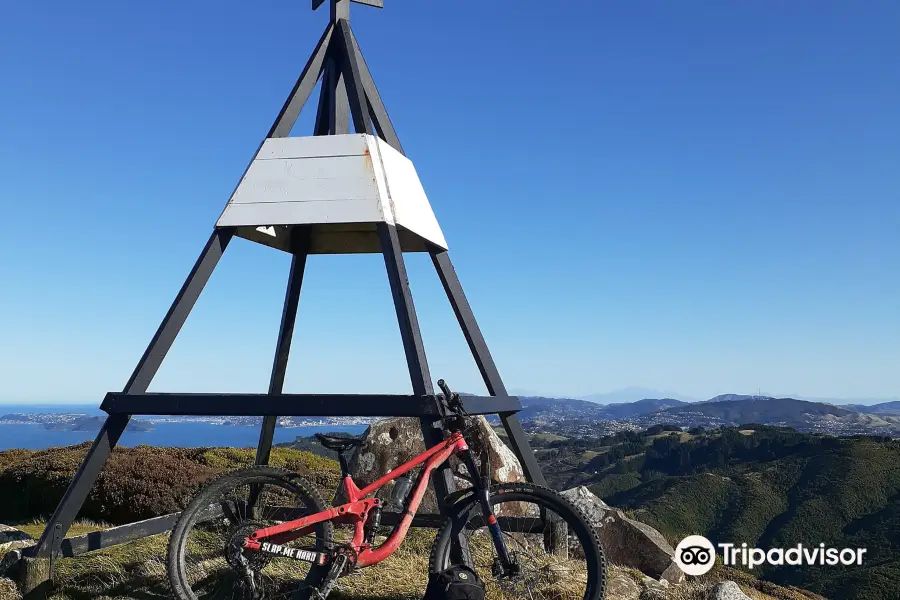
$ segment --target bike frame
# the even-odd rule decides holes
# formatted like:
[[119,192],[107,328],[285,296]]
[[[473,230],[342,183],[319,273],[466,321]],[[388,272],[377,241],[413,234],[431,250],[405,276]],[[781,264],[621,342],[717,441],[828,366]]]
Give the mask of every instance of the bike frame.
[[[352,524],[355,528],[350,546],[356,554],[356,567],[364,567],[376,564],[388,558],[403,542],[423,498],[432,473],[453,455],[469,451],[469,447],[461,432],[455,431],[445,440],[388,473],[362,489],[358,487],[349,474],[345,474],[343,480],[345,495],[349,502],[311,515],[253,532],[244,541],[244,549],[259,551],[263,550],[263,543],[280,545],[309,534],[317,524],[330,521],[339,524]],[[378,489],[424,463],[423,470],[415,487],[408,496],[407,507],[400,520],[384,543],[377,547],[365,542],[364,526],[371,510],[382,504],[379,498],[366,498]],[[325,559],[323,555],[315,555],[314,561],[322,565]],[[486,516],[493,526],[497,522],[492,513]],[[480,488],[477,474],[473,474],[476,484],[476,488]]]

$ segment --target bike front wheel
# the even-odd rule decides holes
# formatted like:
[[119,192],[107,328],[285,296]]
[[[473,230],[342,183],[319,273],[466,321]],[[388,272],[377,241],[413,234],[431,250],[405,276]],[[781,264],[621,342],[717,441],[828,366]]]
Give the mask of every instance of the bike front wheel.
[[[317,490],[302,478],[277,468],[260,466],[245,469],[224,475],[210,483],[198,493],[178,519],[169,540],[167,563],[170,586],[175,597],[179,600],[285,600],[307,596],[324,574],[321,567],[244,550],[242,541],[255,530],[323,511],[327,507]],[[323,552],[332,545],[333,529],[331,522],[317,524],[311,533],[284,544],[291,547]]]
[[490,501],[512,562],[512,569],[505,566],[499,557],[479,502],[473,495],[460,501],[437,534],[430,558],[430,571],[435,574],[452,565],[451,551],[458,536],[463,536],[468,548],[464,561],[477,572],[485,585],[489,600],[510,600],[524,598],[555,600],[603,600],[607,578],[605,559],[596,533],[579,508],[553,490],[532,484],[503,484],[490,488]]

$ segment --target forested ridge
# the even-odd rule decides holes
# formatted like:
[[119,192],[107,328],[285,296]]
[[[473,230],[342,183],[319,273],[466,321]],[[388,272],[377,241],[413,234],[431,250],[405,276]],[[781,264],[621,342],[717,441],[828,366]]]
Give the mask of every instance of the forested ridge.
[[688,534],[702,534],[716,542],[731,542],[765,549],[795,545],[868,548],[862,567],[792,566],[759,569],[757,574],[779,583],[796,585],[835,599],[874,600],[896,600],[900,595],[900,441],[879,437],[840,438],[799,433],[791,429],[750,424],[713,431],[696,429],[685,432],[676,427],[656,426],[645,432],[624,432],[597,440],[534,440],[540,456],[557,487],[584,484],[610,504],[632,512],[635,517],[662,531],[674,543]]

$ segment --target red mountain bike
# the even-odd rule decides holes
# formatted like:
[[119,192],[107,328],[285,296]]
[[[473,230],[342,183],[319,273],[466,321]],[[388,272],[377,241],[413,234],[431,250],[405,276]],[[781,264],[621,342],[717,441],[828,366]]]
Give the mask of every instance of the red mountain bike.
[[[176,597],[182,600],[223,598],[325,600],[340,577],[385,560],[403,543],[424,495],[432,472],[455,454],[466,468],[472,487],[454,493],[449,515],[436,534],[427,566],[422,562],[423,578],[460,562],[477,570],[491,599],[548,598],[563,600],[602,600],[605,586],[605,561],[596,534],[577,507],[553,490],[528,483],[491,485],[488,477],[482,477],[468,442],[476,431],[458,399],[441,379],[441,418],[446,435],[445,440],[360,490],[350,476],[345,453],[362,443],[357,439],[317,435],[321,444],[339,453],[346,503],[328,508],[316,488],[299,476],[273,467],[252,467],[221,476],[201,490],[179,518],[170,537],[167,562],[170,585]],[[384,510],[393,510],[396,522],[384,541],[377,539]],[[389,482],[396,482],[391,503],[373,495]],[[416,483],[410,488],[408,475],[417,470]]]

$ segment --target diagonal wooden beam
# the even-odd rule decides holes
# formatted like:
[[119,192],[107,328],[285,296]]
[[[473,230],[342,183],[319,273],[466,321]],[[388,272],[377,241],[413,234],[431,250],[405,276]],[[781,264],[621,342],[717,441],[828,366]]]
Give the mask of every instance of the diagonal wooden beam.
[[308,100],[319,78],[334,31],[334,26],[329,24],[319,41],[314,51],[310,57],[290,94],[268,134],[266,138],[285,137],[289,135],[303,107]]
[[[233,235],[233,229],[215,229],[212,234],[125,387],[123,393],[138,395],[145,393],[210,277]],[[130,413],[110,415],[105,422],[51,518],[35,548],[35,556],[48,558],[55,552],[81,508],[111,453],[130,420]]]
[[349,23],[344,19],[339,19],[336,25],[335,42],[335,56],[340,58],[340,68],[346,88],[353,122],[356,133],[374,134],[370,120],[368,102],[361,79],[361,71],[357,54],[353,49],[349,29]]
[[[507,391],[470,306],[449,256],[446,250],[431,246],[430,253],[434,265],[471,352],[475,360],[489,393],[493,396],[507,396]],[[526,476],[530,481],[542,485],[546,484],[541,470],[517,415],[513,412],[500,412],[499,415],[514,452],[524,470]]]
[[350,113],[348,97],[343,75],[340,70],[342,50],[337,36],[333,36],[331,44],[327,52],[322,69],[321,86],[318,111],[313,135],[336,135],[349,133],[349,125]]
[[351,47],[357,58],[360,72],[360,79],[368,101],[371,119],[379,136],[400,153],[405,155],[398,137],[373,79],[349,22],[346,25],[349,35]]

